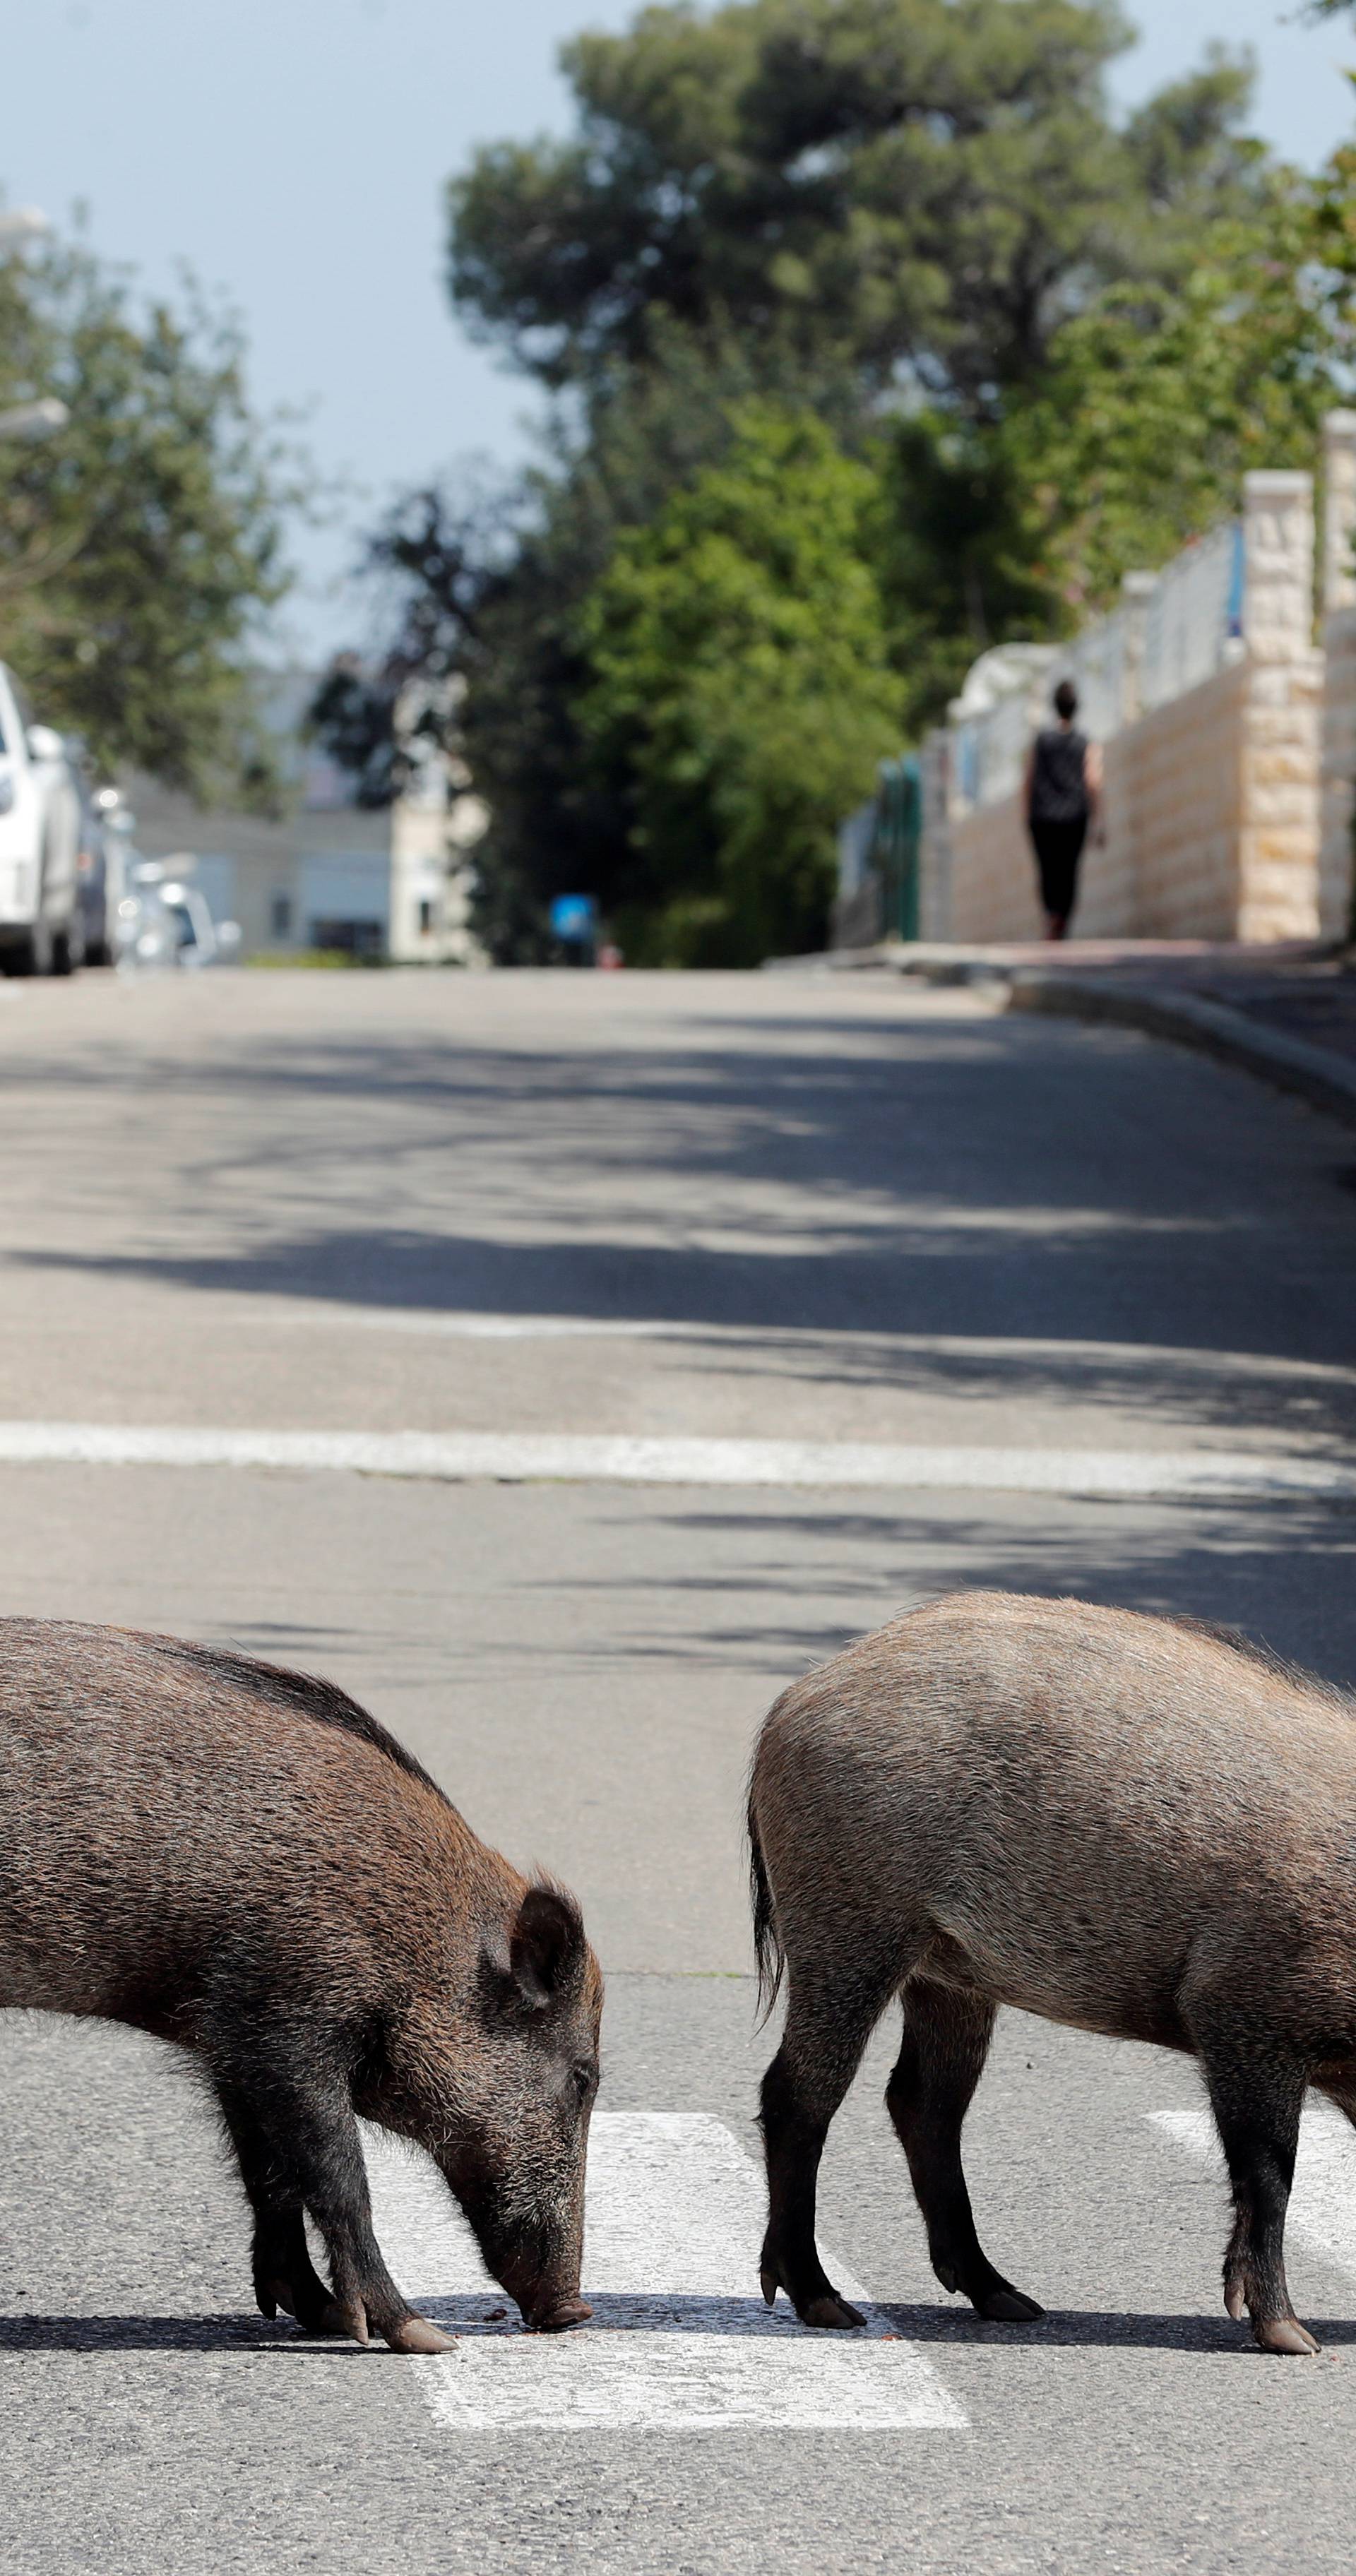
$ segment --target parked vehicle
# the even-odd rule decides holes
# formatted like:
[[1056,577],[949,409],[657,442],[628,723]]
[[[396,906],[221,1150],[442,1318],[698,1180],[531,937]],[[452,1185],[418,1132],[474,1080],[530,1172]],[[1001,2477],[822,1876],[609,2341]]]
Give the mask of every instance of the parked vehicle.
[[131,863],[126,873],[126,890],[117,906],[115,940],[117,963],[128,971],[198,969],[235,960],[241,935],[235,922],[214,923],[203,891],[191,881],[194,858],[183,854],[167,861],[144,860]]
[[110,965],[114,959],[117,906],[125,887],[125,848],[133,823],[116,788],[91,789],[83,773],[77,773],[82,807],[77,865],[77,904],[81,919],[85,965],[97,967]]
[[82,804],[78,774],[59,733],[36,722],[15,674],[0,663],[0,970],[9,975],[68,974],[82,961],[84,927],[78,897]]

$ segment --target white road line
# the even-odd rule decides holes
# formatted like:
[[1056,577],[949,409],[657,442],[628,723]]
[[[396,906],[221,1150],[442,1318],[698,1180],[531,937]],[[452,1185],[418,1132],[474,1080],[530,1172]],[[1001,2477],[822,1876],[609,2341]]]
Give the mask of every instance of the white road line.
[[[592,2324],[560,2336],[528,2336],[502,2293],[489,2284],[472,2239],[434,2167],[371,2127],[365,2133],[377,2235],[395,2277],[410,2300],[460,2338],[451,2353],[409,2361],[434,2421],[451,2429],[594,2429],[747,2426],[857,2430],[964,2429],[968,2420],[924,2353],[892,2333],[887,2319],[868,2306],[865,2330],[845,2335],[801,2329],[784,2300],[769,2313],[757,2289],[757,2256],[764,2219],[762,2178],[729,2130],[709,2115],[597,2115],[590,2144],[584,2290],[595,2310]],[[829,2270],[848,2296],[865,2305],[860,2287],[830,2258]]]
[[448,1481],[535,1481],[780,1488],[872,1488],[902,1491],[974,1490],[1120,1498],[1328,1500],[1356,1498],[1356,1467],[1315,1459],[1232,1451],[1134,1452],[743,1439],[511,1433],[314,1432],[12,1421],[0,1423],[0,1464],[165,1465],[347,1472]]
[[[1348,2270],[1356,2274],[1356,2132],[1333,2105],[1311,2095],[1304,2108],[1294,2183],[1286,2226]],[[1217,2135],[1207,2109],[1161,2111],[1150,2115],[1152,2123],[1225,2182],[1225,2169]]]

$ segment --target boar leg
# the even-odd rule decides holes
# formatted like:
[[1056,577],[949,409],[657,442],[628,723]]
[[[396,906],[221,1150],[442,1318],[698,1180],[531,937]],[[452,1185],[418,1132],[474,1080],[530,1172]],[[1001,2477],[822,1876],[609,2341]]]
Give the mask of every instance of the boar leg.
[[1240,2317],[1246,2305],[1257,2344],[1264,2350],[1288,2354],[1316,2353],[1319,2347],[1295,2315],[1287,2286],[1283,2260],[1284,2227],[1294,2168],[1306,2078],[1304,2069],[1260,2051],[1255,2036],[1241,2031],[1225,2039],[1217,2029],[1198,2042],[1231,2183],[1235,2220],[1224,2262],[1225,2307],[1232,2318]]
[[837,2295],[819,2260],[815,2237],[817,2175],[828,2127],[853,2078],[867,2040],[899,1977],[897,1968],[873,1984],[808,1993],[791,1972],[791,1993],[782,2045],[764,2077],[761,2100],[769,2195],[769,2220],[761,2256],[761,2285],[767,2305],[774,2305],[778,2287],[786,2290],[802,2323],[813,2327],[850,2328],[865,2323],[859,2311]]
[[271,2320],[282,2307],[309,2334],[344,2331],[332,2294],[314,2269],[306,2236],[302,2194],[253,2117],[246,2100],[235,2087],[219,2085],[218,2098],[254,2218],[252,2257],[255,2293],[260,2312]]
[[375,2334],[395,2350],[428,2352],[449,2349],[451,2339],[411,2309],[387,2271],[373,2232],[366,2168],[347,2081],[340,2068],[311,2062],[295,2065],[295,2043],[282,2060],[267,2061],[256,2030],[251,2072],[232,2067],[228,2087],[269,2146],[271,2163],[285,2199],[302,2202],[315,2221],[325,2244],[334,2289],[323,2328],[344,2333],[365,2346]]
[[907,2159],[914,2191],[926,2225],[932,2267],[945,2290],[963,2293],[984,2319],[1014,2322],[1038,2319],[1044,2311],[1005,2280],[986,2258],[977,2236],[961,2159],[961,2127],[984,2066],[997,2011],[986,1998],[954,1992],[920,1979],[903,1988],[904,2038],[886,2093],[887,2108]]

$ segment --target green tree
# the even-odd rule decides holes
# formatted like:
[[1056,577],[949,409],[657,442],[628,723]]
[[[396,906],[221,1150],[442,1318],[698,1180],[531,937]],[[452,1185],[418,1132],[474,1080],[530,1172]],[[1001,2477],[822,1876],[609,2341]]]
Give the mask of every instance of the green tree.
[[1031,376],[1069,306],[1112,276],[1179,271],[1194,255],[1202,226],[1248,197],[1257,150],[1234,139],[1247,88],[1247,70],[1220,57],[1118,131],[1108,118],[1102,75],[1130,33],[1111,0],[733,0],[709,13],[680,4],[644,8],[624,34],[580,36],[561,56],[578,105],[578,133],[567,141],[485,147],[451,189],[451,294],[466,320],[551,385],[587,380],[609,359],[652,360],[657,320],[795,343],[802,353],[838,346],[870,385],[888,385],[904,368],[931,390],[985,409],[995,388]]
[[868,561],[880,487],[867,467],[844,456],[815,417],[749,405],[735,418],[729,455],[677,491],[647,526],[624,535],[585,609],[581,635],[592,677],[578,713],[597,762],[629,806],[631,865],[613,897],[616,932],[637,963],[741,965],[822,940],[833,879],[835,825],[870,788],[877,760],[898,746],[902,691],[888,664],[882,603]]
[[[1220,51],[1118,126],[1107,113],[1102,74],[1128,33],[1110,0],[731,0],[644,8],[622,35],[581,37],[563,56],[579,109],[567,141],[487,148],[451,190],[450,287],[465,319],[559,396],[547,461],[495,512],[416,494],[379,533],[372,560],[401,581],[404,606],[388,681],[415,667],[462,672],[461,745],[494,818],[480,853],[480,929],[497,955],[541,955],[549,894],[580,886],[625,920],[633,953],[747,954],[768,911],[776,780],[814,789],[808,749],[827,729],[782,716],[816,675],[780,628],[776,684],[758,696],[732,591],[713,593],[710,649],[667,704],[672,727],[711,725],[707,771],[624,707],[623,674],[599,663],[598,604],[640,584],[653,612],[627,593],[627,655],[659,678],[666,633],[685,634],[680,564],[661,558],[665,535],[720,484],[751,399],[783,422],[819,418],[835,464],[874,494],[850,553],[868,572],[894,739],[932,722],[987,644],[1063,633],[1130,561],[1155,561],[1211,515],[1248,438],[1218,435],[1205,473],[1184,421],[1229,338],[1238,425],[1254,388],[1270,408],[1255,435],[1290,434],[1311,393],[1284,337],[1301,304],[1299,222],[1264,149],[1241,133],[1248,71]],[[1114,372],[1176,336],[1163,436],[1139,435],[1131,401],[1104,457],[1088,424],[1116,410]],[[783,838],[790,896],[772,945],[821,934],[828,836],[821,818],[800,857]],[[1270,374],[1241,356],[1235,304],[1253,257],[1275,269]],[[859,760],[851,734],[841,795],[858,794],[881,742]]]
[[355,691],[352,670],[338,669],[316,703],[314,717],[331,756],[351,768],[363,792],[396,775],[389,729],[395,690],[412,673],[459,674],[466,683],[455,740],[491,810],[489,832],[477,852],[477,930],[494,956],[528,962],[553,953],[546,913],[552,894],[586,887],[611,908],[624,894],[635,865],[625,795],[589,753],[577,714],[589,674],[580,639],[580,606],[609,563],[621,533],[651,521],[675,489],[727,455],[740,406],[766,386],[786,406],[809,402],[847,438],[860,412],[855,379],[828,366],[816,374],[788,347],[751,349],[731,334],[696,335],[670,323],[659,332],[659,357],[646,369],[612,361],[551,431],[543,461],[507,491],[461,495],[434,487],[406,495],[368,542],[366,566],[400,605],[381,674]]
[[1340,152],[1317,179],[1288,170],[1274,173],[1257,217],[1216,226],[1192,272],[1175,286],[1114,287],[1062,327],[1041,384],[1011,406],[997,444],[1006,485],[1023,496],[1027,557],[1048,586],[1051,618],[1077,616],[1111,598],[1126,570],[1163,563],[1186,540],[1237,508],[1242,475],[1252,466],[1316,466],[1321,422],[1356,360],[1351,294],[1356,267],[1356,152]]
[[271,801],[275,785],[248,668],[260,618],[287,586],[281,551],[282,513],[293,495],[282,457],[248,409],[238,335],[194,301],[179,315],[161,303],[139,313],[124,285],[79,246],[0,258],[0,405],[54,393],[68,404],[71,422],[56,438],[31,447],[0,442],[0,649],[30,687],[46,719],[82,735],[99,766],[132,765],[205,797],[215,790]]

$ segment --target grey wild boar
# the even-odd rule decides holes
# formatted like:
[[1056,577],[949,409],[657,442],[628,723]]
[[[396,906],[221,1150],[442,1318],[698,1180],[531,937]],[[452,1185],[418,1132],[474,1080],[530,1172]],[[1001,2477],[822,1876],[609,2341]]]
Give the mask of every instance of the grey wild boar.
[[[412,2310],[386,2269],[374,2235],[356,2113],[429,2150],[470,2222],[488,2266],[536,2329],[568,2327],[590,2314],[579,2294],[587,2130],[597,2082],[601,1979],[574,1900],[552,1884],[530,1883],[477,1837],[413,1758],[340,1688],[238,1655],[161,1636],[6,1618],[0,1621],[0,2005],[120,2020],[190,2051],[210,2079],[252,2211],[254,2291],[265,2317],[285,2309],[303,2326],[415,2352],[441,2349],[448,2339]],[[327,2250],[330,2285],[312,2268],[304,2222],[309,2211]]]
[[1224,2261],[1224,2304],[1271,2353],[1311,2353],[1318,2347],[1294,2314],[1283,2267],[1283,2233],[1305,2087],[1317,2086],[1356,2124],[1356,1702],[1212,1630],[1075,1602],[974,1593],[944,1599],[886,1626],[787,1689],[766,1719],[754,1758],[749,1805],[756,1943],[769,2000],[786,1972],[789,1995],[784,2037],[761,2090],[770,2200],[761,2279],[769,2304],[782,2287],[808,2325],[846,2328],[862,2321],[830,2284],[815,2249],[816,2176],[824,2139],[873,2027],[892,1996],[903,2001],[903,2044],[886,2092],[940,2281],[990,2319],[1029,2320],[1042,2312],[995,2271],[979,2243],[961,2163],[961,2129],[1002,2004],[1095,2033],[1177,2049],[1199,2059],[1230,2176],[1235,2217]]

